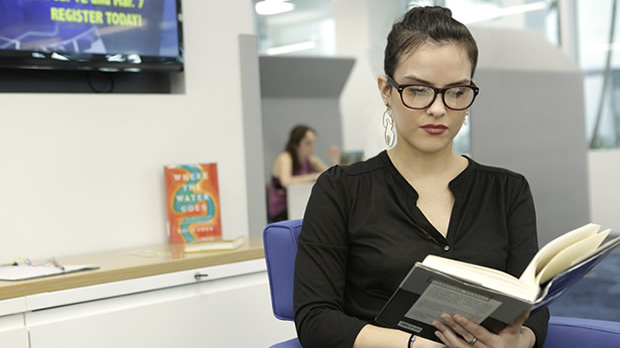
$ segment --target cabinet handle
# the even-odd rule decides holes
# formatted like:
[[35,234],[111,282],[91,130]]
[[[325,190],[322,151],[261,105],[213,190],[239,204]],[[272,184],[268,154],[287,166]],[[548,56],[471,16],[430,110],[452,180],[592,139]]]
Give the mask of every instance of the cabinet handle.
[[199,281],[200,280],[202,279],[200,278],[204,278],[208,277],[208,274],[207,274],[196,272],[194,275],[195,280]]

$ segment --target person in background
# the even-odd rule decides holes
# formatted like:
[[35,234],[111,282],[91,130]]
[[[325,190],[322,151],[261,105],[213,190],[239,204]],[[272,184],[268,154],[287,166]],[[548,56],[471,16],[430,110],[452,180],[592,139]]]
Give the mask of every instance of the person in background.
[[[300,342],[304,348],[418,348],[444,346],[436,342],[416,337],[404,331],[380,326],[374,319],[415,263],[433,254],[493,268],[519,276],[538,249],[535,209],[529,185],[524,176],[506,169],[484,165],[453,152],[453,141],[465,121],[468,108],[472,105],[479,91],[473,80],[478,54],[477,44],[467,28],[452,18],[450,9],[440,7],[414,7],[393,25],[387,41],[384,60],[384,75],[377,77],[380,95],[386,108],[383,117],[385,139],[389,149],[368,160],[347,166],[334,166],[320,175],[314,187],[305,211],[295,266],[294,289],[295,322]],[[542,347],[546,336],[549,313],[546,309],[531,315],[527,312],[496,335],[462,315],[444,314],[432,321],[436,329],[435,334],[445,346],[453,348],[523,348]]]
[[[326,164],[318,157],[315,154],[316,131],[308,126],[304,125],[297,125],[291,131],[284,151],[279,154],[274,162],[272,169],[272,176],[269,184],[268,199],[268,217],[270,222],[288,220],[286,188],[290,185],[311,182],[315,181],[320,174],[328,168]],[[329,151],[329,158],[333,165],[339,163],[340,151],[338,147],[332,146]]]

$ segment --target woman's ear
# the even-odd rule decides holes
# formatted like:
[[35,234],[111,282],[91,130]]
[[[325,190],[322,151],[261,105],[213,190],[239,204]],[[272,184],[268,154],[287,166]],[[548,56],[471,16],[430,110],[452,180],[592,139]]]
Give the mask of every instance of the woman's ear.
[[389,105],[390,104],[391,94],[391,85],[389,84],[385,75],[380,75],[377,80],[378,87],[381,95],[381,97],[385,105]]

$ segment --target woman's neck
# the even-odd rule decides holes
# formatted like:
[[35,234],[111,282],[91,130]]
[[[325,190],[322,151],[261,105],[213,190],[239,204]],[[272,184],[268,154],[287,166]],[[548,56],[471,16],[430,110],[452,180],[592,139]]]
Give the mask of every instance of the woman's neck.
[[467,160],[461,156],[452,152],[450,146],[443,151],[436,153],[425,153],[417,151],[409,151],[395,147],[388,151],[388,156],[398,171],[407,179],[431,177],[437,178],[446,176],[452,178],[462,171],[467,166]]
[[309,156],[304,156],[298,155],[297,157],[300,164],[302,164],[308,160]]

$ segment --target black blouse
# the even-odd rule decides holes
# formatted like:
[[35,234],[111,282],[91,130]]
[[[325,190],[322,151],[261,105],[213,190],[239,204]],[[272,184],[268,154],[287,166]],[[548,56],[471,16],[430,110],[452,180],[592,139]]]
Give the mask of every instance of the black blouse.
[[[375,317],[416,261],[420,261],[428,254],[434,254],[498,269],[519,276],[538,249],[534,203],[527,181],[523,176],[504,169],[481,165],[468,158],[469,166],[448,184],[455,200],[446,239],[437,231],[416,206],[417,193],[394,167],[385,150],[374,158],[348,166],[334,166],[321,175],[314,187],[305,212],[296,263],[294,286],[295,321],[300,341],[305,348],[321,347],[326,348],[351,347],[359,331],[368,323],[376,325]],[[525,324],[534,331],[539,348],[544,342],[549,314],[547,309],[532,315]]]

